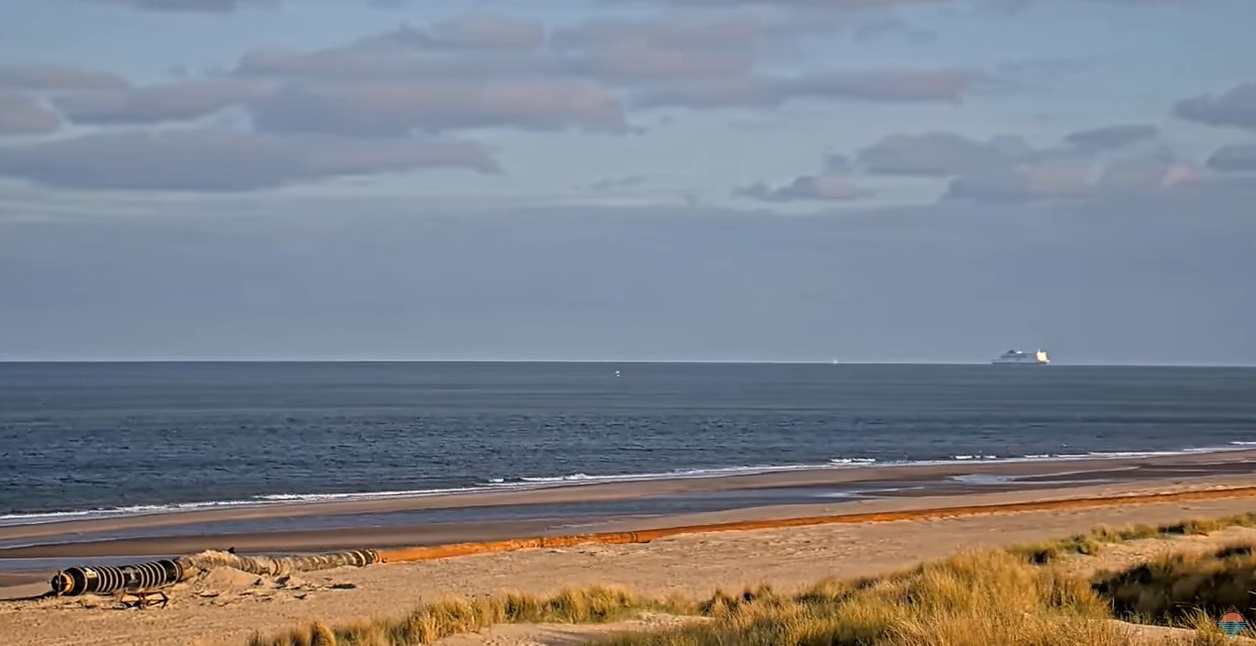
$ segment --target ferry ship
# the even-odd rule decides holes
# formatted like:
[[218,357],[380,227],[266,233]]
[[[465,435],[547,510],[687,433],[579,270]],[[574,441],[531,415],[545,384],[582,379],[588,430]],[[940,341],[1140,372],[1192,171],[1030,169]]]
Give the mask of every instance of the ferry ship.
[[1033,354],[1012,349],[1004,353],[992,361],[993,364],[1014,364],[1037,365],[1046,365],[1050,363],[1047,353],[1039,348]]

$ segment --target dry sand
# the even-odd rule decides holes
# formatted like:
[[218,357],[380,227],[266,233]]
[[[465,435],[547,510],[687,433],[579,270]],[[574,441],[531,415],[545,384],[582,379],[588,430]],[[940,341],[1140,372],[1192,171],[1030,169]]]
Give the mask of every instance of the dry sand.
[[[0,633],[6,646],[49,644],[140,646],[154,645],[241,644],[255,631],[272,632],[315,618],[336,622],[379,615],[398,615],[421,602],[447,595],[484,595],[509,590],[546,593],[568,585],[617,584],[655,595],[676,591],[703,596],[718,587],[734,588],[767,580],[780,589],[801,586],[826,576],[853,577],[883,573],[964,549],[992,547],[1053,538],[1088,530],[1098,524],[1166,523],[1193,517],[1219,516],[1256,510],[1256,498],[1242,498],[1201,502],[1114,506],[1066,511],[1004,513],[957,518],[686,535],[642,545],[599,545],[490,554],[419,563],[338,569],[276,580],[220,570],[175,588],[168,608],[123,609],[111,599],[85,598],[0,603]],[[1223,477],[1026,492],[874,501],[842,506],[840,512],[932,507],[1253,485],[1256,476]],[[448,640],[448,646],[522,646],[574,644],[606,631],[607,627],[510,626]],[[796,506],[651,520],[655,526],[826,513],[825,506]],[[609,629],[637,629],[668,618],[616,624]]]

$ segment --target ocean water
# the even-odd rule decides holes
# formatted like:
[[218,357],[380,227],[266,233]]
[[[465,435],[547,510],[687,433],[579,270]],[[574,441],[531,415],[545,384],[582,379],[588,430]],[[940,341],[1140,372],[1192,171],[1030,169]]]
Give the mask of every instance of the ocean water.
[[1228,449],[1256,443],[1256,368],[1197,368],[773,364],[418,363],[0,363],[0,523],[172,508],[399,495],[493,488],[546,486],[603,480],[712,475],[750,471],[926,461],[1017,459]]

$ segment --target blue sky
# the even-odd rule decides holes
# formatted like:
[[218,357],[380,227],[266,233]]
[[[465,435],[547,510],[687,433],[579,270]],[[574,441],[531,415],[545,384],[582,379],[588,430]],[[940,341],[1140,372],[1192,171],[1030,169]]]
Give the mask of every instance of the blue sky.
[[[1017,345],[1071,348],[1073,361],[1256,363],[1256,298],[1242,297],[1255,267],[1250,199],[1256,191],[1256,3],[1233,0],[760,0],[609,0],[518,3],[342,0],[9,0],[0,17],[0,358],[475,358],[810,359],[966,361]],[[978,284],[1019,294],[1007,300],[982,297]],[[335,246],[354,230],[354,256]],[[465,249],[461,257],[432,260],[449,247]],[[571,273],[601,276],[598,282],[570,282]],[[1141,295],[1127,304],[1111,290]],[[475,271],[447,272],[473,260]]]

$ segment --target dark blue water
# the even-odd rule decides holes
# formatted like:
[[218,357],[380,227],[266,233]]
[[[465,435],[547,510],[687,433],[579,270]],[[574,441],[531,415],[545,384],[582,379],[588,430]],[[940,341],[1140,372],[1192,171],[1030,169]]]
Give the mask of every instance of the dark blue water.
[[0,364],[0,515],[372,492],[409,492],[488,486],[532,486],[575,474],[595,477],[768,466],[821,465],[852,457],[881,462],[1128,452],[1172,451],[1256,442],[1256,369],[865,365],[368,363],[185,363],[181,364]]

